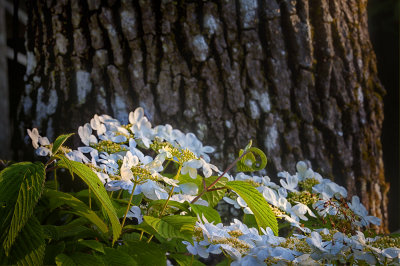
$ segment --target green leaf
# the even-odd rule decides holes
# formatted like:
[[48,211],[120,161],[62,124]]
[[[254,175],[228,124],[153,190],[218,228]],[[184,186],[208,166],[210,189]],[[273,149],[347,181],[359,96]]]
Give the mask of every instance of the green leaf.
[[218,266],[227,266],[231,265],[231,261],[227,258],[224,259],[217,264],[215,265]]
[[0,231],[2,235],[1,238],[6,255],[8,255],[13,244],[18,234],[24,226],[32,214],[35,207],[43,191],[45,178],[45,169],[43,164],[39,162],[35,163],[25,162],[14,164],[0,172],[0,201],[3,206],[0,210]]
[[[222,189],[220,190],[216,190],[210,191],[205,193],[201,198],[207,201],[208,202],[210,207],[214,208],[222,199],[225,196],[226,190]],[[213,188],[213,189],[225,187],[225,183],[226,183],[228,179],[226,177],[222,177],[216,184]],[[207,187],[211,185],[218,177],[216,176],[212,176],[210,177],[205,179],[206,181],[206,185]],[[203,190],[203,189],[204,188],[200,189]]]
[[165,249],[161,246],[152,242],[151,243],[147,243],[143,241],[126,241],[123,246],[118,247],[118,249],[128,254],[136,261],[138,265],[166,265],[166,260]]
[[65,225],[56,226],[52,225],[46,225],[42,227],[47,229],[45,229],[45,231],[50,232],[50,231],[54,232],[55,231],[57,233],[50,235],[58,238],[54,240],[61,239],[71,237],[76,237],[80,239],[81,238],[100,237],[101,239],[102,235],[97,234],[97,231],[90,229],[84,225],[88,223],[87,219],[82,217],[78,217],[78,218],[72,220],[72,221]]
[[78,243],[90,248],[96,251],[103,253],[105,253],[103,244],[101,242],[94,240],[82,240],[82,239],[78,241]]
[[193,255],[189,255],[175,254],[171,254],[170,257],[176,261],[180,266],[186,266],[190,265],[197,266],[203,266],[206,264],[204,264],[196,259],[195,259]]
[[105,249],[104,247],[105,253],[104,257],[103,255],[102,257],[106,264],[106,265],[115,266],[120,266],[124,265],[129,266],[134,266],[139,264],[134,260],[132,256],[129,255],[125,252],[120,249],[108,248],[107,246]]
[[[180,210],[184,211],[189,212],[189,210],[187,206],[187,204],[178,202],[177,201],[169,200],[168,202],[168,206],[172,206],[177,208]],[[166,200],[161,199],[163,200],[155,200],[150,202],[148,206],[148,210],[149,209],[152,207],[157,207],[162,208],[164,205],[166,201]]]
[[[257,148],[253,147],[252,147],[247,150],[248,151],[237,164],[237,171],[240,172],[251,172],[258,171],[264,169],[267,163],[267,158],[264,152]],[[260,161],[257,161],[254,154],[258,155],[260,157]],[[244,150],[240,150],[239,153],[239,158],[244,152]]]
[[63,241],[55,244],[52,242],[46,245],[45,255],[43,263],[45,265],[54,265],[55,263],[55,257],[60,254],[65,250],[65,244]]
[[49,198],[49,204],[51,209],[54,209],[60,206],[65,204],[72,208],[71,212],[77,215],[84,217],[97,226],[99,230],[103,233],[107,233],[108,229],[107,225],[99,218],[95,212],[90,209],[87,205],[78,199],[67,193],[49,189],[45,189],[44,195]]
[[252,227],[256,228],[258,227],[257,222],[254,215],[252,214],[244,214],[243,217],[243,223],[247,225],[250,229]]
[[[152,226],[145,222],[142,222],[142,223],[138,225],[134,225],[130,224],[131,225],[125,225],[124,227],[124,231],[129,230],[137,230],[141,232],[148,233],[146,234],[152,235],[159,236],[159,235],[155,229]],[[126,235],[125,233],[124,235]]]
[[74,180],[74,173],[73,168],[72,161],[68,159],[65,155],[59,154],[58,154],[54,156],[54,157],[59,159],[61,161],[56,165],[60,165],[63,164],[62,168],[67,168],[69,170],[72,180]]
[[42,225],[42,229],[44,234],[45,239],[57,240],[59,239],[58,230],[57,232],[57,227],[52,225]]
[[[126,233],[122,235],[122,240],[125,241],[135,241],[140,240],[140,238],[141,234],[137,232],[134,232],[130,233]],[[144,237],[143,235],[142,239]]]
[[271,209],[269,205],[264,198],[261,193],[258,192],[254,187],[247,183],[242,181],[231,181],[226,183],[226,187],[236,192],[247,204],[254,214],[256,220],[259,228],[263,228],[270,227],[276,236],[278,234],[278,225],[277,220]]
[[11,264],[24,265],[42,265],[45,253],[45,243],[42,229],[36,217],[32,216],[26,223],[20,232],[15,240],[13,247],[10,251],[9,258],[13,260]]
[[197,218],[188,216],[173,215],[175,216],[166,216],[161,218],[161,219],[150,216],[144,216],[144,221],[152,227],[160,235],[165,238],[180,238],[188,240],[191,240],[191,238]]
[[76,264],[73,260],[72,258],[71,258],[65,254],[60,254],[56,256],[55,261],[57,266],[75,266]]
[[56,154],[57,152],[60,148],[66,141],[67,139],[73,135],[75,134],[73,133],[69,134],[65,134],[61,135],[54,141],[52,149],[52,154]]
[[193,212],[201,217],[204,215],[208,222],[215,222],[215,224],[221,223],[221,218],[218,212],[214,209],[210,207],[201,205],[191,204],[190,205],[190,206]]
[[[72,171],[76,174],[88,185],[91,190],[96,196],[101,203],[107,214],[112,226],[113,238],[113,243],[117,240],[121,232],[121,225],[118,218],[116,211],[112,204],[110,199],[102,183],[94,172],[87,166],[81,163],[73,161],[70,161],[72,167]],[[60,161],[58,166],[66,168],[68,167],[64,161]]]
[[72,254],[71,253],[70,257],[74,262],[77,265],[87,266],[90,265],[97,266],[104,265],[103,261],[98,257],[90,254],[80,252],[76,252]]

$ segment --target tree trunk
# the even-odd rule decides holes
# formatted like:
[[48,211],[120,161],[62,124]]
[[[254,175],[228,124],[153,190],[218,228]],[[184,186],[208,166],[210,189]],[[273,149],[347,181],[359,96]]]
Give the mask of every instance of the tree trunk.
[[20,104],[19,131],[24,136],[26,128],[35,127],[52,139],[61,132],[74,131],[96,113],[107,113],[127,122],[128,112],[141,105],[153,124],[170,124],[174,127],[193,132],[206,143],[217,147],[216,160],[222,165],[233,160],[237,153],[251,138],[269,157],[267,172],[272,178],[280,170],[294,171],[295,162],[307,159],[315,170],[347,187],[350,195],[357,193],[372,214],[382,219],[383,229],[387,228],[387,194],[389,185],[385,182],[380,139],[383,116],[382,98],[384,91],[377,76],[376,62],[368,32],[365,0],[312,0],[251,0],[207,1],[160,0],[156,1],[101,0],[28,1],[29,19],[27,37],[28,62],[25,93]]

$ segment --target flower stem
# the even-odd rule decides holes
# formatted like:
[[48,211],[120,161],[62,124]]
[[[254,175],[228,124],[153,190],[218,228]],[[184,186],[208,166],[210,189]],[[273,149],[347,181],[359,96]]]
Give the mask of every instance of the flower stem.
[[155,235],[151,235],[147,242],[147,243],[151,243],[150,242],[154,236]]
[[214,186],[229,170],[239,161],[249,152],[247,151],[248,152],[243,152],[243,154],[239,157],[227,167],[225,171],[211,184],[205,189],[202,190],[199,194],[199,195],[194,198],[191,202],[191,204],[192,204],[198,200],[200,198]]
[[[170,199],[173,193],[175,187],[172,187],[172,188],[164,205],[161,212],[159,217],[161,217],[164,213]],[[180,165],[176,175],[175,175],[174,179],[176,179],[179,175],[181,171],[182,167],[182,165]]]
[[54,175],[55,187],[56,191],[58,191],[58,184],[57,179],[56,168],[54,171]]
[[126,220],[126,217],[130,208],[130,205],[133,198],[134,193],[137,183],[136,181],[134,184],[134,186],[132,190],[130,200],[129,200],[127,208],[124,216],[123,221],[121,225],[122,229],[124,225]]

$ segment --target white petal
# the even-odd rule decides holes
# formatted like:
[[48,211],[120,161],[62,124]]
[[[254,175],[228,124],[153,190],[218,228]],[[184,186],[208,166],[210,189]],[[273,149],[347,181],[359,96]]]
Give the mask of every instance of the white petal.
[[40,156],[48,156],[46,155],[50,154],[50,150],[48,148],[44,147],[40,147],[36,150],[36,154]]
[[193,168],[189,168],[189,174],[192,179],[196,179],[197,177],[197,169]]
[[86,146],[82,147],[78,147],[78,150],[83,153],[89,153],[93,151],[94,149],[90,147]]
[[44,146],[46,145],[50,145],[50,143],[47,137],[39,137],[39,141],[40,145]]

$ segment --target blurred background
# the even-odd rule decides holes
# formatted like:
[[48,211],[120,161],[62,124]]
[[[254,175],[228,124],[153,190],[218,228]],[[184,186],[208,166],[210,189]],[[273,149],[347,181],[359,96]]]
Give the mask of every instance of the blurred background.
[[[390,183],[390,197],[389,210],[391,231],[398,230],[400,226],[399,211],[400,200],[399,149],[399,115],[400,111],[399,104],[399,22],[400,0],[369,0],[368,5],[369,27],[371,39],[374,47],[378,63],[378,70],[380,79],[386,91],[384,102],[384,118],[382,140],[386,180]],[[22,157],[12,152],[10,143],[24,141],[12,139],[13,121],[16,121],[16,112],[21,93],[24,89],[24,76],[27,65],[27,61],[24,43],[25,32],[28,16],[24,1],[17,1],[0,0],[0,129],[0,159],[17,160]]]

